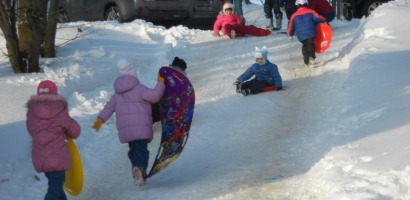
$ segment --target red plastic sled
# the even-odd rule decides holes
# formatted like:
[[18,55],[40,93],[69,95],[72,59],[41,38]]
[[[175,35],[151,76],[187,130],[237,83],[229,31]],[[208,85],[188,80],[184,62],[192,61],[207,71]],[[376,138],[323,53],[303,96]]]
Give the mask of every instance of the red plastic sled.
[[317,25],[316,28],[317,35],[314,41],[315,45],[315,52],[317,53],[321,53],[327,50],[331,43],[332,39],[332,30],[330,26],[326,23],[321,23]]
[[274,86],[267,86],[263,88],[263,92],[275,91],[278,89]]

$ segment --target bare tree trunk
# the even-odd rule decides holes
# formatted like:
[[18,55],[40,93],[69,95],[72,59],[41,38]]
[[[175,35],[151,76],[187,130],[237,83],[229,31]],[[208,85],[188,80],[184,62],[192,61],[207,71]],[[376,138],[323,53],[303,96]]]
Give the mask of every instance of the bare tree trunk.
[[[40,57],[42,50],[41,48],[43,44],[47,50],[47,55],[54,57],[55,55],[55,39],[57,19],[58,0],[2,0],[0,3],[0,27],[6,40],[7,55],[10,61],[14,73],[31,72],[40,72]],[[50,11],[49,17],[51,24],[48,24],[47,19],[47,10]],[[17,16],[15,12],[17,9]],[[49,9],[46,8],[50,5]]]
[[32,10],[32,7],[31,0],[19,0],[18,11],[18,33],[19,43],[20,53],[25,66],[22,72],[28,72],[29,64],[28,57],[29,47],[32,42],[32,31],[29,24],[29,17],[26,15],[29,13],[28,10]]
[[16,29],[16,13],[14,12],[16,7],[16,2],[14,1],[6,0],[2,2],[4,3],[0,3],[0,27],[3,33],[6,40],[6,46],[8,53],[8,57],[10,61],[12,69],[14,73],[20,73],[24,70],[22,57],[20,53],[19,42]]
[[48,10],[47,24],[45,33],[44,44],[43,43],[44,55],[46,57],[54,57],[56,56],[55,47],[55,39],[57,26],[58,6],[58,0],[51,0],[50,5],[49,12]]
[[42,31],[41,28],[41,18],[46,16],[44,16],[40,13],[37,5],[35,5],[34,9],[31,9],[27,10],[27,14],[28,24],[30,27],[32,31],[31,39],[31,43],[29,44],[29,48],[27,52],[28,64],[28,72],[40,72],[39,61],[41,50],[41,45],[43,37]]

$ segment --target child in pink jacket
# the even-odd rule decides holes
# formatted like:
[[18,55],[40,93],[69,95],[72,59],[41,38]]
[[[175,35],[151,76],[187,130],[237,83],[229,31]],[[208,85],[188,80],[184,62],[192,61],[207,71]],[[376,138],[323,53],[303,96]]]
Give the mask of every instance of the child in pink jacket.
[[233,39],[237,37],[243,37],[247,35],[245,34],[256,36],[266,36],[271,34],[271,31],[256,27],[252,25],[247,26],[242,23],[241,16],[233,13],[234,4],[227,2],[223,6],[223,10],[219,13],[213,27],[213,35],[216,37],[221,37],[219,31],[222,31],[223,36]]
[[151,103],[155,103],[160,100],[165,90],[164,78],[158,76],[158,82],[154,89],[151,89],[140,83],[136,75],[134,67],[131,63],[123,59],[118,61],[117,66],[121,74],[114,82],[114,87],[115,93],[106,104],[104,108],[99,114],[97,119],[92,127],[98,131],[102,124],[110,118],[115,111],[116,115],[116,126],[118,130],[119,139],[121,143],[128,143],[129,147],[128,156],[132,165],[132,173],[134,178],[134,182],[137,186],[141,186],[145,184],[146,173],[149,157],[149,153],[147,145],[153,138],[152,122],[151,111]]
[[67,102],[63,96],[58,95],[58,89],[54,82],[48,80],[40,82],[37,89],[37,95],[32,96],[26,105],[28,109],[26,116],[27,118],[26,124],[28,132],[32,138],[32,160],[34,167],[37,172],[44,172],[48,180],[48,190],[44,200],[67,199],[66,195],[63,189],[63,185],[65,181],[65,171],[69,169],[70,165],[69,151],[65,141],[66,137],[77,138],[80,134],[81,129],[78,123],[69,116]]

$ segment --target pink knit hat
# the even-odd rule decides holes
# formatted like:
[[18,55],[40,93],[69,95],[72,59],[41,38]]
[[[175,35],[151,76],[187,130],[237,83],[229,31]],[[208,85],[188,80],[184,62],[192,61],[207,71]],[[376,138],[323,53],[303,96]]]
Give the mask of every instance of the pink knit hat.
[[47,80],[45,80],[40,82],[37,88],[37,95],[44,94],[53,94],[57,95],[58,94],[58,90],[56,85],[53,81]]

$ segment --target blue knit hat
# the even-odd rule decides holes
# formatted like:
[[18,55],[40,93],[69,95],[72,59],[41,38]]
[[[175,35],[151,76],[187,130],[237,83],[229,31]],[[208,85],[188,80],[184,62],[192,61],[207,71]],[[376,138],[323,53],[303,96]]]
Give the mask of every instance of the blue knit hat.
[[256,53],[255,51],[255,58],[263,58],[265,61],[268,60],[267,49],[266,45],[265,47],[264,45],[261,49],[257,47],[255,49]]

